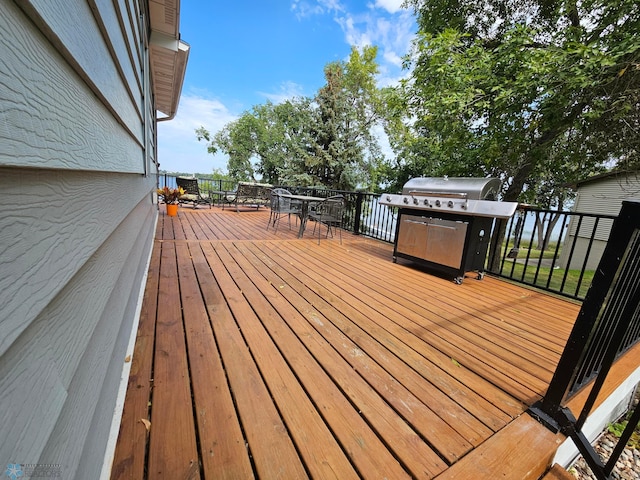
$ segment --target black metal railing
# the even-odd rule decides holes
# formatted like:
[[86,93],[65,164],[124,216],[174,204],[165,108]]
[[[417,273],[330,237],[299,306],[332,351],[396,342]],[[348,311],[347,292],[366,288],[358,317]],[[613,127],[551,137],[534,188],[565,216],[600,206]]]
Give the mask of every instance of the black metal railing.
[[[392,243],[395,232],[395,226],[396,214],[395,210],[378,204],[379,194],[368,192],[360,192],[330,189],[319,187],[302,187],[283,185],[274,185],[274,188],[285,188],[295,194],[303,194],[320,197],[326,197],[339,194],[344,196],[346,201],[345,217],[343,225],[345,229],[354,233],[368,236]],[[230,180],[215,180],[203,178],[198,178],[199,186],[202,192],[234,192],[238,183]],[[176,188],[176,176],[162,173],[158,177],[158,188],[168,187]]]
[[[578,300],[583,300],[607,241],[614,216],[548,210],[522,206],[504,227],[504,234],[487,260],[486,272],[494,275]],[[367,236],[388,242],[395,242],[397,208],[378,204],[380,195],[375,193],[325,189],[318,187],[301,187],[281,185],[295,194],[305,194],[322,197],[341,194],[346,198],[346,204],[344,228],[354,233]],[[237,185],[233,181],[198,178],[202,191],[234,191]],[[175,176],[160,174],[159,186],[175,187]],[[494,228],[494,232],[498,232],[500,228]]]
[[605,247],[615,216],[542,209],[522,206],[507,223],[502,247],[494,251],[492,255],[500,255],[499,261],[489,257],[487,272],[492,274],[579,300],[583,300]]
[[395,222],[397,215],[395,211],[377,203],[380,195],[369,192],[360,192],[307,187],[300,187],[282,186],[294,194],[304,194],[321,197],[326,197],[334,195],[344,195],[346,202],[344,225],[345,229],[359,235],[364,235],[392,243],[395,232]]
[[[553,431],[561,431],[572,439],[598,479],[603,480],[608,479],[619,457],[640,419],[640,406],[636,407],[616,447],[606,463],[601,459],[582,432],[582,428],[594,406],[603,384],[615,360],[640,341],[640,202],[625,201],[619,216],[613,224],[608,241],[565,348],[548,389],[542,400],[529,409],[531,414]],[[565,406],[568,399],[587,386],[591,389],[578,418]]]
[[[216,191],[229,192],[235,190],[237,183],[229,180],[201,178],[198,178],[198,184],[201,191],[206,192]],[[170,188],[177,188],[176,180],[176,176],[163,173],[158,175],[158,188],[162,188],[166,186]]]

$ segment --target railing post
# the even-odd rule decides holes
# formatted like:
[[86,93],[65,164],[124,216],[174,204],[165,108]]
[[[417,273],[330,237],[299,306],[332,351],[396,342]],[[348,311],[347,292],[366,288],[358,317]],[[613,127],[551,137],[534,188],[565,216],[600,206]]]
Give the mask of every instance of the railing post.
[[[529,413],[553,431],[561,430],[571,437],[598,479],[606,479],[615,458],[605,467],[595,453],[582,433],[581,429],[591,411],[607,375],[615,360],[625,351],[640,341],[640,202],[624,201],[622,209],[611,230],[608,242],[593,279],[548,389],[542,400],[531,407]],[[571,411],[562,405],[569,397],[593,380],[588,397],[583,406],[580,416],[576,419]]]
[[354,226],[353,228],[354,234],[359,235],[360,233],[362,207],[364,196],[362,192],[357,192],[356,197],[356,201],[354,217]]

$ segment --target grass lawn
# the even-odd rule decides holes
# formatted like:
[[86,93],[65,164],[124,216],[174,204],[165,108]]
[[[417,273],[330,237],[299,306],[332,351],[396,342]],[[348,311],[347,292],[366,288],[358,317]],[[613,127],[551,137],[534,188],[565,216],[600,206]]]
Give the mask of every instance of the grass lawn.
[[[581,280],[580,278],[581,270],[566,270],[558,268],[552,269],[549,267],[542,265],[538,268],[537,261],[539,257],[535,257],[535,263],[529,263],[525,271],[523,263],[514,262],[508,258],[505,262],[501,274],[527,284],[560,292],[566,294],[579,297],[584,298],[594,275],[595,271],[585,271]],[[579,281],[581,286],[576,293]]]

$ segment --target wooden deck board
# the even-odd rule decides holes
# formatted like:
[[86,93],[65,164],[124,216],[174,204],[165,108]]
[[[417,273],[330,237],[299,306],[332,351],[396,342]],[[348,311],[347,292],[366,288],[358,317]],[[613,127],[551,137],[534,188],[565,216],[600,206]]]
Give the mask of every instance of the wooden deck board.
[[[295,446],[279,413],[245,336],[252,333],[241,331],[233,312],[233,305],[244,306],[242,293],[228,276],[222,277],[225,268],[207,258],[207,264],[200,262],[197,272],[199,280],[213,275],[212,268],[217,270],[215,278],[209,278],[205,283],[209,288],[202,290],[205,302],[209,311],[212,328],[222,356],[230,386],[257,475],[266,478],[305,478],[306,473]],[[192,255],[199,255],[196,249],[192,249]],[[245,311],[237,313],[251,313]]]
[[[308,235],[298,240],[296,225],[267,230],[268,210],[200,209],[181,208],[178,217],[160,216],[112,474],[112,478],[481,478],[500,461],[509,465],[502,452],[526,457],[525,462],[540,454],[540,469],[555,446],[556,437],[524,438],[533,428],[518,426],[528,405],[543,395],[579,308],[573,303],[489,277],[479,282],[469,278],[460,286],[408,264],[391,262],[392,245],[343,233],[342,246],[338,237],[318,240]],[[533,446],[530,452],[508,446],[514,435]],[[148,435],[142,419],[152,421]]]
[[180,478],[200,478],[199,464],[195,432],[193,409],[191,399],[190,376],[188,367],[177,270],[175,244],[165,243],[162,250],[158,291],[158,298],[163,300],[161,307],[157,309],[153,385],[151,405],[151,426],[152,434],[150,435],[148,468],[150,477],[171,479]]
[[[530,360],[526,365],[534,371],[539,371],[539,362],[543,362],[551,368],[548,358],[540,355],[532,359],[531,356],[538,354],[539,350],[535,345],[521,345],[525,342],[513,343],[513,332],[495,326],[490,322],[495,316],[495,309],[489,314],[480,316],[479,312],[485,307],[485,303],[467,296],[465,304],[461,305],[458,298],[452,295],[451,288],[444,290],[440,288],[431,293],[430,299],[437,295],[440,301],[436,304],[424,306],[437,317],[446,319],[449,330],[463,337],[472,339],[476,344],[480,344],[488,350],[503,356],[512,353],[516,355],[526,353]],[[389,292],[386,284],[388,277],[384,277],[371,280],[371,275],[367,275],[362,281],[358,280],[358,286],[351,273],[358,267],[358,263],[347,265],[343,262],[339,262],[338,267],[342,278],[356,288],[360,286],[379,291],[381,295],[384,294],[383,289]],[[408,297],[408,306],[416,302],[411,293],[413,289],[411,283],[399,283],[390,300]],[[301,261],[305,261],[309,258],[305,256]],[[510,361],[516,361],[512,357]],[[323,267],[321,262],[319,268]]]
[[[354,369],[364,372],[369,383],[399,412],[426,437],[430,438],[440,453],[451,462],[466,452],[471,447],[470,443],[477,443],[489,434],[489,430],[475,418],[427,382],[416,372],[406,368],[405,364],[381,345],[379,340],[385,338],[383,331],[377,341],[357,324],[365,322],[358,310],[331,293],[327,285],[343,289],[343,285],[321,271],[320,273],[311,273],[300,281],[291,274],[281,280],[298,289],[305,302],[311,302],[329,323],[323,325],[320,332],[332,345],[339,345],[342,356]],[[457,429],[452,428],[445,420],[449,417],[456,418]],[[304,272],[297,272],[300,276]]]
[[[282,328],[283,319],[260,294],[245,275],[239,265],[235,265],[222,246],[216,253],[210,251],[208,257],[216,261],[214,254],[218,255],[228,270],[228,275],[232,276],[245,296],[250,296],[252,301],[251,309],[260,308],[261,319],[254,319],[252,331],[260,323],[273,341],[275,346],[285,355],[298,380],[290,379],[294,384],[301,383],[309,393],[311,403],[317,402],[331,421],[331,425],[343,442],[352,443],[347,447],[355,454],[353,460],[359,469],[369,475],[381,474],[399,478],[404,475],[400,467],[372,431],[351,411],[354,407],[348,404],[320,366],[316,363],[312,353],[304,349],[295,336],[307,334]],[[347,372],[351,389],[364,388],[358,386],[357,374],[349,371],[342,365],[335,366],[337,355],[326,359],[323,366],[329,370],[342,370]],[[265,374],[276,374],[275,382],[282,383],[281,376],[287,372],[287,366],[261,362],[266,370]],[[297,424],[299,431],[293,431],[294,435],[302,433],[307,437],[304,448],[315,447],[313,435],[309,434],[308,427],[302,428],[302,424]],[[265,336],[255,336],[254,349],[257,355],[263,351],[265,343]],[[300,319],[293,311],[287,317],[290,326]],[[247,310],[238,312],[240,318],[246,319],[251,314]],[[373,404],[376,400],[366,391],[361,394]],[[428,453],[423,451],[410,451],[413,455]],[[331,356],[331,352],[323,352],[324,357]],[[272,284],[267,287],[263,283],[263,288],[273,289]],[[328,464],[329,469],[338,466]],[[350,433],[349,437],[344,437],[344,433]],[[233,294],[227,290],[226,295]],[[215,263],[211,266],[222,266]],[[242,301],[240,305],[247,307]]]
[[191,249],[185,244],[178,244],[176,248],[178,255],[178,270],[191,378],[194,395],[194,404],[198,406],[195,412],[197,422],[203,470],[216,478],[223,479],[252,478],[252,467],[243,436],[242,430],[228,386],[224,368],[212,331],[207,311],[202,301],[199,301],[200,290],[194,264],[199,260],[196,255],[198,248]]
[[[223,248],[216,252],[210,251],[208,257],[219,283],[223,285],[223,294],[232,301],[230,306],[257,365],[269,389],[270,393],[303,460],[310,470],[311,476],[326,478],[352,478],[356,476],[353,467],[346,460],[339,445],[310,400],[286,358],[291,354],[283,348],[290,347],[276,337],[279,332],[269,332],[269,324],[271,319],[281,325],[281,319],[277,319],[277,312],[266,303],[261,304],[260,316],[256,315],[254,302],[245,303],[242,299],[254,296],[261,300],[260,295],[246,277],[244,272],[228,258]],[[233,301],[236,296],[243,296],[238,302]],[[290,346],[294,348],[298,346],[296,342],[292,342]]]
[[[493,376],[508,392],[516,395],[524,402],[536,401],[540,392],[548,385],[527,371],[523,366],[531,366],[533,362],[526,363],[519,357],[509,352],[510,344],[504,341],[498,343],[497,338],[484,338],[479,331],[470,328],[468,320],[469,315],[444,310],[442,298],[451,295],[451,282],[440,278],[431,276],[426,279],[423,272],[418,272],[422,277],[414,283],[412,279],[416,272],[408,272],[407,278],[398,278],[399,274],[404,276],[406,268],[396,265],[394,269],[388,271],[385,281],[370,280],[364,275],[360,281],[366,288],[379,311],[384,310],[388,318],[402,322],[403,326],[424,340],[440,349],[453,361],[461,364],[481,362],[481,368],[489,377]],[[457,325],[459,317],[464,322],[464,326]],[[394,284],[389,284],[389,278],[394,278]],[[340,269],[340,263],[336,261],[336,268]],[[307,259],[305,263],[313,260]]]

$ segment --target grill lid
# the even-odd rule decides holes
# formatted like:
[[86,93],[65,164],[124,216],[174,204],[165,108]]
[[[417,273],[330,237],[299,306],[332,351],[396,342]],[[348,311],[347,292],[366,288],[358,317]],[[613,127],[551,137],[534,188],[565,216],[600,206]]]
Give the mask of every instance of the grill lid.
[[379,204],[394,207],[437,212],[448,212],[462,215],[492,217],[497,218],[508,218],[513,215],[518,204],[514,202],[506,202],[496,201],[500,187],[500,181],[495,178],[449,178],[420,177],[409,180],[404,186],[402,194],[383,194],[379,200]]
[[479,200],[497,200],[501,183],[499,179],[495,178],[447,177],[418,177],[408,180],[403,187],[403,195],[423,195],[442,196],[442,194],[456,194],[463,198]]

